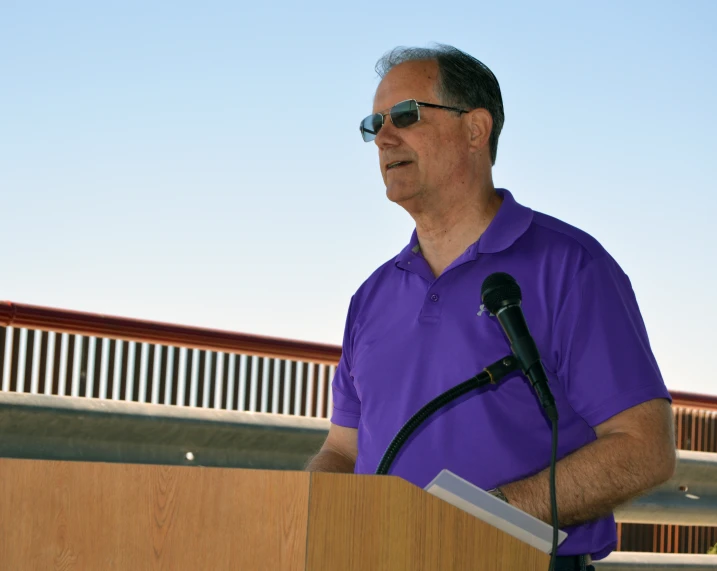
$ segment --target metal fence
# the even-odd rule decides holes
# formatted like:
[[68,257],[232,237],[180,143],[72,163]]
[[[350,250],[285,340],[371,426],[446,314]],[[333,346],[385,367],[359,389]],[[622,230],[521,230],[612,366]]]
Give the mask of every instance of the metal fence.
[[22,328],[2,327],[0,331],[0,387],[5,391],[22,393],[95,398],[157,404],[286,414],[322,418],[329,418],[332,396],[329,388],[336,366],[321,363],[188,348]]

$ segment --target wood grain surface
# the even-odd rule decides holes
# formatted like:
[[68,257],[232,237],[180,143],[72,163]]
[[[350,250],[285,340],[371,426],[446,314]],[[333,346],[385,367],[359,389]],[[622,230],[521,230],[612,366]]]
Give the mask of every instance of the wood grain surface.
[[382,476],[360,476],[316,473],[311,476],[309,511],[307,571],[444,571],[511,571],[546,570],[550,561],[547,555],[431,495],[401,479]]
[[4,459],[0,459],[0,571],[201,570],[276,570],[299,571],[305,568],[309,473],[214,468]]
[[0,459],[0,571],[154,570],[329,571],[410,571],[468,570],[497,571],[547,569],[549,557],[398,478],[392,477],[216,468],[13,459]]

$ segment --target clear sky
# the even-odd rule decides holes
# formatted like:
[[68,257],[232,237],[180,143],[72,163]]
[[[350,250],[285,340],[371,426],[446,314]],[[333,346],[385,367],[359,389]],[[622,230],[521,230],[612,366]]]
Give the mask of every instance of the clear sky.
[[665,382],[670,389],[717,394],[713,357],[717,311],[713,290],[717,282],[715,179],[717,175],[717,2],[423,2],[206,2],[166,1],[40,2],[4,0],[0,4],[0,241],[3,257],[0,299],[283,337],[340,344],[349,298],[365,278],[406,244],[413,228],[411,217],[386,199],[374,145],[362,143],[357,124],[369,112],[378,81],[373,64],[384,52],[397,45],[453,44],[488,64],[500,81],[507,115],[493,178],[497,186],[510,189],[521,203],[564,220],[594,235],[630,275]]

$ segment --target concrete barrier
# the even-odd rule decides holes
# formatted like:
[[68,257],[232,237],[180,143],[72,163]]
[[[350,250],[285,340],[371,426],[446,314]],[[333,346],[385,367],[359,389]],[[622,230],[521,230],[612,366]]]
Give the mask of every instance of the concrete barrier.
[[711,555],[673,554],[632,552],[614,552],[603,560],[592,563],[598,571],[627,571],[644,570],[677,571],[687,570],[694,571],[715,571],[717,567],[717,555]]
[[[679,450],[676,470],[674,475],[668,482],[653,490],[648,494],[620,507],[615,510],[616,521],[638,523],[658,523],[682,525],[717,526],[717,454],[713,453]],[[717,571],[717,557],[713,568]]]
[[269,414],[206,409],[93,399],[10,393],[0,392],[0,457],[180,465],[191,465],[275,469],[301,469],[309,456],[318,451],[328,431],[328,420]]

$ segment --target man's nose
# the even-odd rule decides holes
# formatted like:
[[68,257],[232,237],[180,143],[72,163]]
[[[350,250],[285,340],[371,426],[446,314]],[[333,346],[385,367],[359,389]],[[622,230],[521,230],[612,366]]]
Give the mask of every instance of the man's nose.
[[386,117],[383,125],[377,134],[374,140],[379,149],[382,149],[395,146],[400,142],[400,135],[398,134],[398,130],[393,124],[390,118]]

